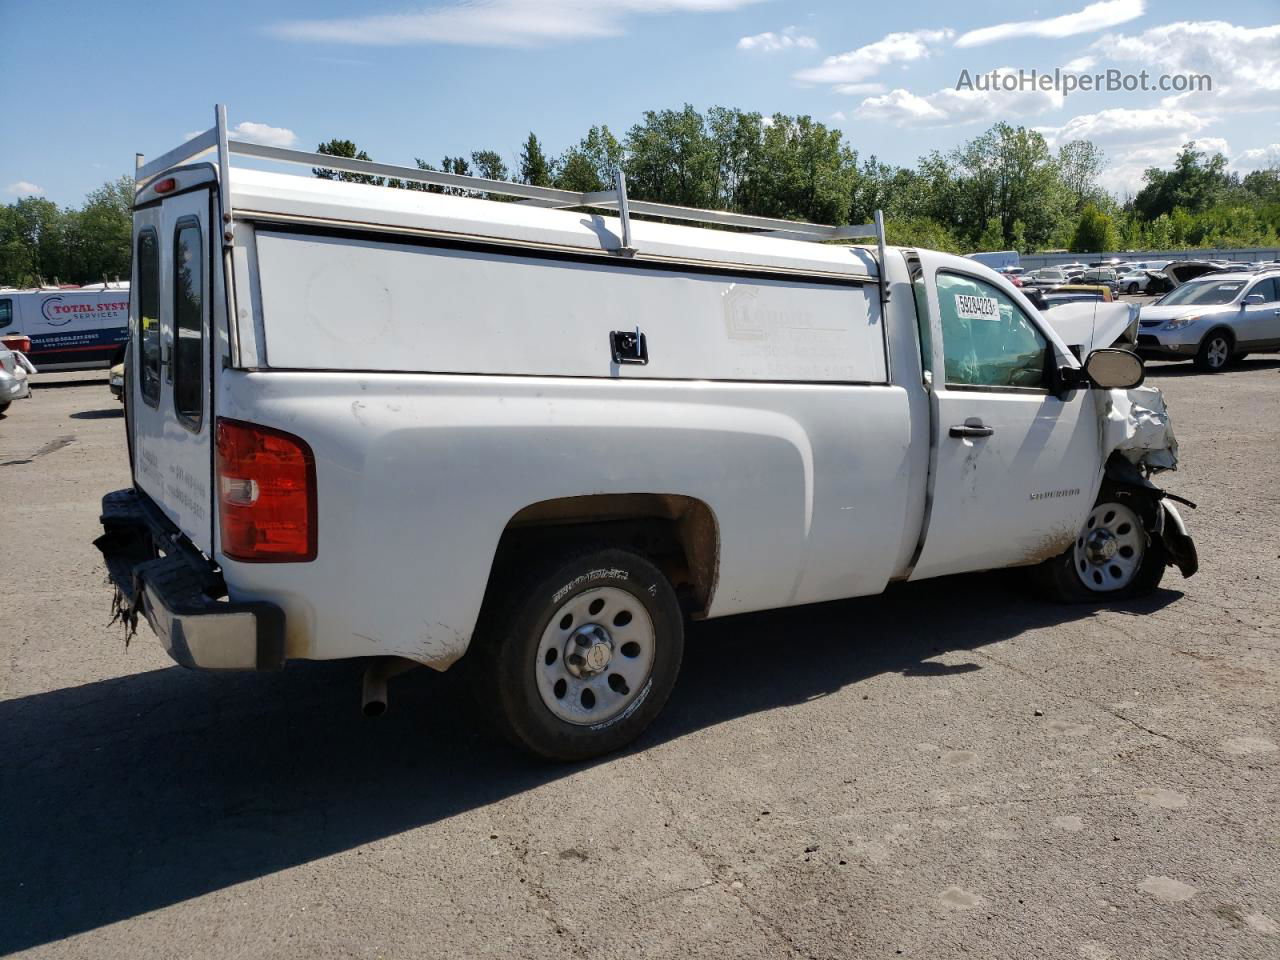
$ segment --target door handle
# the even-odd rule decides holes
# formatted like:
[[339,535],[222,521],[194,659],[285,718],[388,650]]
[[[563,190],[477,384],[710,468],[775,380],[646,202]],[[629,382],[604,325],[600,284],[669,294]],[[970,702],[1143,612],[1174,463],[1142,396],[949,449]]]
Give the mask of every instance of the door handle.
[[991,436],[994,432],[993,428],[985,425],[978,419],[972,418],[963,424],[953,425],[949,428],[949,435],[954,438],[978,438]]

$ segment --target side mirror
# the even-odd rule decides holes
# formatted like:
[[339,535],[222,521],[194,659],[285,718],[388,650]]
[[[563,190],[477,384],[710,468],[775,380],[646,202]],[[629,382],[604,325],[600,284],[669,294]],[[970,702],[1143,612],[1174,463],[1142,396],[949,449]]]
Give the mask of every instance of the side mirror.
[[1128,389],[1139,386],[1145,381],[1145,368],[1142,360],[1134,353],[1128,350],[1111,348],[1102,348],[1090,353],[1084,365],[1084,372],[1095,387],[1106,389]]
[[1261,304],[1265,302],[1265,298],[1263,294],[1259,293],[1251,293],[1242,300],[1242,306],[1257,304]]

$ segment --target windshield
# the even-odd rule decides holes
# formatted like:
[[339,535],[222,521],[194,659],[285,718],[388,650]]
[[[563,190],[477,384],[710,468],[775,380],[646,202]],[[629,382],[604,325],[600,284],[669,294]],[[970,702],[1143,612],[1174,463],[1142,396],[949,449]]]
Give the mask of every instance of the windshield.
[[1182,285],[1176,288],[1159,301],[1159,305],[1218,305],[1232,302],[1244,287],[1246,280],[1197,280]]

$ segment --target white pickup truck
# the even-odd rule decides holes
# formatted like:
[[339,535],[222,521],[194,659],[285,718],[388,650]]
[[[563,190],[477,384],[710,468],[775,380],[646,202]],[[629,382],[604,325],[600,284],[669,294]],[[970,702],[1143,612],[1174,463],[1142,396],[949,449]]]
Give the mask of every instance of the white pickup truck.
[[[468,653],[483,708],[515,741],[546,758],[577,759],[616,749],[635,738],[664,706],[681,666],[685,621],[878,593],[891,582],[1003,567],[1034,567],[1043,587],[1062,599],[1101,602],[1153,590],[1168,564],[1193,574],[1196,551],[1177,512],[1147,473],[1172,464],[1173,444],[1157,391],[1141,389],[1142,363],[1129,351],[1095,350],[1082,365],[1018,291],[990,269],[958,256],[885,246],[882,226],[832,227],[629,201],[624,187],[591,195],[333,158],[227,140],[223,108],[213,129],[138,170],[126,409],[134,486],[104,498],[102,548],[117,586],[117,611],[132,628],[143,614],[178,664],[208,670],[278,669],[289,659],[367,658],[365,710],[385,708],[387,676],[410,664],[445,670]],[[238,156],[427,183],[424,192],[232,167]]]

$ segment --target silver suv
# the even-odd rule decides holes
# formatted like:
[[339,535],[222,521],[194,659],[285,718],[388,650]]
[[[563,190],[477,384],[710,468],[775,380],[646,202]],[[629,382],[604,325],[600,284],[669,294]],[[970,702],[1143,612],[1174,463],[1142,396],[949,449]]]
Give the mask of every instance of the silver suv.
[[1234,272],[1210,274],[1182,284],[1155,303],[1140,309],[1138,351],[1144,358],[1193,360],[1199,369],[1209,372],[1221,371],[1234,359],[1239,359],[1251,352],[1280,351],[1280,270],[1257,273]]

